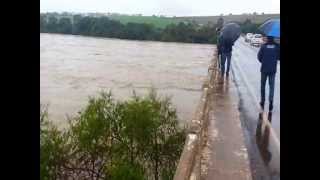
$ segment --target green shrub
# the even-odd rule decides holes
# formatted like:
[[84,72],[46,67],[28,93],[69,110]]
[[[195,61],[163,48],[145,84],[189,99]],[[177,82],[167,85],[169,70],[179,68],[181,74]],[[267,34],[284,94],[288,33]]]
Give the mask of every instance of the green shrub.
[[78,116],[70,119],[70,127],[64,130],[60,130],[48,121],[46,111],[41,110],[40,114],[41,136],[40,149],[41,147],[41,179],[63,179],[67,177],[79,179],[155,179],[172,179],[182,150],[185,137],[184,129],[178,128],[178,118],[169,98],[162,98],[157,96],[156,92],[152,90],[146,97],[141,97],[134,95],[131,99],[122,102],[114,100],[110,92],[108,93],[103,92],[97,97],[91,97],[88,104]]

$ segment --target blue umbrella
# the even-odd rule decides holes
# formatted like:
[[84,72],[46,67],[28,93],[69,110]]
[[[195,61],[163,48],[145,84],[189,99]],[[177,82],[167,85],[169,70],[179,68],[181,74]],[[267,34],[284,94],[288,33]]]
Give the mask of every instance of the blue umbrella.
[[278,38],[280,38],[280,19],[271,19],[269,20],[268,20],[259,27],[260,30],[267,36],[272,36]]

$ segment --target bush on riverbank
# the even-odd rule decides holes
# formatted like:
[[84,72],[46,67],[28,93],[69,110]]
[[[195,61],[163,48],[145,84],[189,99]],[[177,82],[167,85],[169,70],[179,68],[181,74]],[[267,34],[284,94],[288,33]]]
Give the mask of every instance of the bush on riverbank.
[[[170,24],[166,23],[160,28],[154,24],[158,21],[151,23],[150,21],[146,21],[150,23],[137,23],[137,21],[133,22],[121,23],[119,20],[111,19],[105,16],[97,17],[77,15],[67,16],[58,16],[59,14],[52,13],[40,14],[40,32],[45,33],[55,33],[79,35],[102,37],[138,40],[150,40],[157,41],[176,42],[197,43],[216,44],[217,35],[215,31],[216,27],[222,26],[219,18],[216,24],[211,23],[203,24],[196,23],[196,21],[174,21]],[[253,23],[248,19],[243,22],[237,22],[241,27],[243,33],[259,33],[258,28],[260,24]]]
[[194,23],[185,23],[183,22],[170,24],[162,28],[157,28],[154,24],[146,23],[137,23],[131,22],[124,24],[117,20],[113,20],[106,17],[94,17],[75,15],[71,18],[63,17],[59,19],[52,15],[40,14],[40,32],[45,33],[54,33],[69,34],[90,36],[114,38],[137,40],[148,40],[159,41],[176,42],[199,43],[209,43],[214,44],[216,41],[215,25],[208,24],[206,25],[201,25]]
[[185,130],[178,127],[176,111],[171,104],[170,99],[166,98],[161,98],[156,95],[155,91],[151,91],[146,97],[140,97],[135,95],[129,100],[120,102],[113,99],[111,93],[101,93],[98,97],[89,99],[89,103],[79,115],[69,120],[70,127],[64,130],[60,130],[54,125],[49,122],[46,110],[43,106],[40,110],[40,123],[41,127],[40,134],[40,163],[41,179],[65,179],[71,177],[78,179],[117,179],[121,180],[128,179],[134,180],[151,179],[172,179],[185,141]]
[[[158,20],[150,21],[132,21],[132,22],[125,20],[126,23],[104,16],[99,17],[76,15],[65,16],[53,13],[40,13],[40,32],[45,33],[55,33],[79,35],[102,37],[138,40],[149,40],[158,41],[175,42],[198,43],[215,44],[217,39],[217,35],[215,31],[216,28],[221,26],[221,19],[220,17],[214,25],[214,23],[200,24],[195,21],[178,21],[171,18],[164,18],[168,20],[160,27],[157,24]],[[244,22],[237,22],[241,27],[243,33],[259,33],[258,28],[260,24],[252,23],[250,19],[246,19]],[[169,24],[167,23],[171,21],[169,19],[173,22]],[[147,22],[149,23],[142,23]]]

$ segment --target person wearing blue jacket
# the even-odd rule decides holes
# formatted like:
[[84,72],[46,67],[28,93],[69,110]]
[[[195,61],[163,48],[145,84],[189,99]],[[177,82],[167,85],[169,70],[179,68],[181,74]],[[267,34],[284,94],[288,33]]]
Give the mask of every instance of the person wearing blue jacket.
[[280,60],[280,46],[276,43],[275,42],[273,37],[269,36],[267,36],[267,42],[261,46],[261,47],[258,53],[258,59],[261,64],[261,70],[260,68],[261,76],[261,98],[260,105],[263,111],[264,107],[265,99],[265,87],[267,79],[268,79],[269,85],[269,111],[271,112],[273,109],[274,85],[275,87],[275,77],[277,69],[277,61]]

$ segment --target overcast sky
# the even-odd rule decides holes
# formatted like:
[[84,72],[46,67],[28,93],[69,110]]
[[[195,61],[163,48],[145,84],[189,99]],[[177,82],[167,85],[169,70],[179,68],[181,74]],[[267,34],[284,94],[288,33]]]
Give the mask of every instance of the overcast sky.
[[108,12],[115,13],[131,14],[154,15],[179,16],[195,16],[214,15],[227,14],[231,13],[234,14],[251,13],[255,12],[260,13],[280,13],[280,0],[40,0],[40,12],[64,12],[62,11],[71,12],[100,12],[104,13]]

